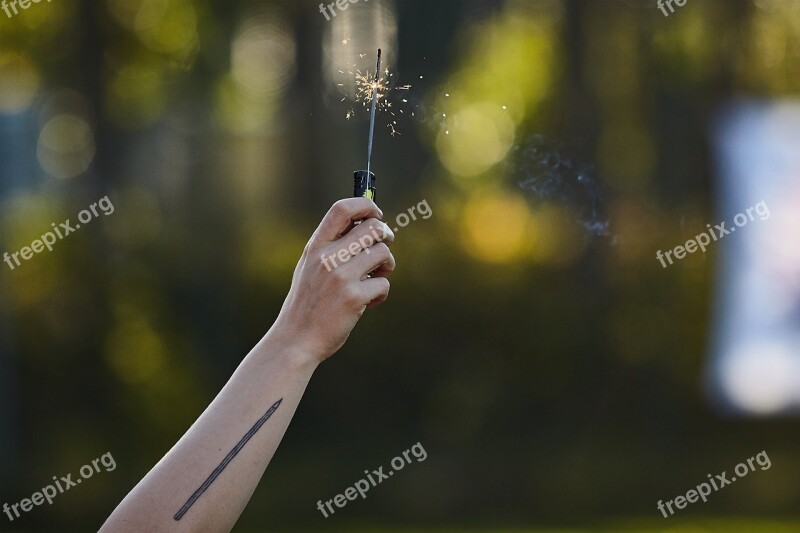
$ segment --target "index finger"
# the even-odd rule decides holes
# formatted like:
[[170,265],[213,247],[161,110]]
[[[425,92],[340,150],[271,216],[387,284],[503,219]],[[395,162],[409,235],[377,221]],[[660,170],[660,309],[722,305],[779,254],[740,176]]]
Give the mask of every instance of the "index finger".
[[351,229],[354,222],[369,218],[381,218],[383,213],[372,200],[362,197],[344,199],[336,201],[324,217],[315,233],[320,239],[326,242],[330,242],[336,240]]

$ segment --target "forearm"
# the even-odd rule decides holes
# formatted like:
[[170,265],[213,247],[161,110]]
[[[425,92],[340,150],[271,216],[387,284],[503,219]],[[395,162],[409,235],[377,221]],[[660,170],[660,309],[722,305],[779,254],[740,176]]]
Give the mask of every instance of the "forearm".
[[300,352],[273,330],[264,337],[245,358],[230,380],[197,421],[173,448],[127,496],[102,527],[101,532],[139,531],[230,531],[250,498],[284,434],[316,366],[313,358]]
[[[395,261],[388,247],[395,238],[387,225],[376,219],[383,215],[371,199],[354,198],[337,202],[328,212],[305,248],[293,276],[292,286],[274,326],[247,356],[224,388],[186,434],[128,495],[101,528],[101,532],[213,532],[230,531],[253,493],[284,434],[316,366],[340,348],[365,310],[384,302],[389,292],[388,276],[394,269]],[[326,269],[320,259],[342,251],[348,250],[355,255],[332,271]],[[368,232],[380,236],[377,241]],[[356,253],[355,247],[366,253]]]

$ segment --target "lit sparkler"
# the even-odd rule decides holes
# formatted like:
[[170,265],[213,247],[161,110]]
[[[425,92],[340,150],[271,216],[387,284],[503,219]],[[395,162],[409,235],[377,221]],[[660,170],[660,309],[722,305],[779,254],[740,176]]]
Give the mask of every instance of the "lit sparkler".
[[[375,72],[356,70],[339,70],[339,73],[345,76],[351,76],[355,83],[355,91],[353,95],[341,97],[341,101],[345,102],[350,99],[354,106],[347,109],[345,116],[348,120],[356,116],[356,107],[360,105],[365,109],[370,109],[370,120],[372,121],[371,107],[374,99],[377,113],[388,113],[387,129],[393,137],[400,134],[397,128],[397,114],[405,114],[404,110],[398,107],[408,103],[408,99],[402,99],[402,103],[394,102],[392,96],[395,91],[407,91],[411,89],[411,85],[394,85],[395,75],[387,66],[382,72],[379,64]],[[338,83],[336,86],[343,87],[345,83]]]
[[369,176],[373,143],[376,108],[379,97],[380,78],[381,52],[380,47],[377,52],[377,61],[375,79],[371,86],[371,100],[370,123],[368,143],[368,156],[367,173]]
[[371,109],[370,114],[370,124],[368,142],[367,171],[354,171],[354,196],[359,197],[364,197],[375,200],[376,187],[374,186],[375,176],[371,171],[371,160],[373,145],[375,119],[378,102],[381,58],[381,49],[378,49],[377,56],[377,65],[374,80],[369,81],[369,92]]

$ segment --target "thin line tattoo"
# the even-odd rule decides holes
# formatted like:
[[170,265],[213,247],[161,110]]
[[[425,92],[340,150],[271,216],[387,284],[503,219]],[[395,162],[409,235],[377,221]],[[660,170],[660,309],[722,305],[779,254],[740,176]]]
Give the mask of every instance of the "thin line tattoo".
[[174,516],[174,521],[180,521],[182,518],[232,461],[248,442],[260,429],[278,408],[284,398],[281,398],[270,407],[269,409],[252,427],[214,470],[205,481],[192,495],[188,500]]

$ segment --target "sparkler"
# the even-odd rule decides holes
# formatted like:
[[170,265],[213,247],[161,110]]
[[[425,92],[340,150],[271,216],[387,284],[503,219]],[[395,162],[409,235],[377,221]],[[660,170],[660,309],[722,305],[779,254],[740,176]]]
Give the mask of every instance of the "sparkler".
[[[356,86],[356,91],[354,97],[355,102],[361,104],[366,108],[372,106],[373,96],[377,91],[377,97],[375,107],[378,112],[387,112],[391,117],[387,123],[387,127],[393,137],[400,134],[397,129],[396,114],[390,96],[393,91],[407,91],[411,89],[411,85],[402,85],[391,86],[393,75],[387,67],[381,75],[378,67],[375,78],[371,78],[369,72],[365,73],[358,71],[354,74]],[[347,114],[348,119],[355,115],[355,109],[350,109]],[[404,109],[398,109],[400,114],[405,114]],[[403,99],[402,103],[407,104],[409,100]]]
[[375,176],[371,171],[371,161],[373,145],[375,118],[381,87],[380,69],[381,63],[381,49],[378,49],[376,70],[374,80],[368,86],[361,80],[365,77],[368,81],[368,76],[361,76],[361,79],[357,77],[359,83],[358,96],[363,99],[365,90],[369,90],[371,102],[370,123],[368,140],[367,171],[354,171],[354,195],[357,197],[361,196],[375,200],[376,187],[374,186]]
[[[348,102],[348,108],[344,117],[349,120],[359,115],[357,108],[362,107],[370,113],[372,107],[373,95],[377,92],[375,110],[376,120],[381,113],[387,113],[389,117],[386,125],[392,137],[400,134],[397,127],[397,121],[400,115],[405,115],[409,104],[408,100],[404,98],[393,98],[393,94],[397,91],[408,91],[413,87],[408,84],[399,86],[395,82],[395,73],[384,65],[382,73],[379,66],[374,74],[369,71],[356,70],[356,64],[351,65],[350,69],[338,69],[339,74],[343,76],[346,80],[336,83],[338,87],[343,88],[347,85],[354,84],[354,93],[342,96],[340,102]],[[413,117],[414,113],[412,109],[407,115]],[[360,54],[362,58],[366,55]]]
[[378,99],[378,94],[380,77],[381,55],[381,49],[378,49],[377,54],[377,61],[375,79],[372,89],[372,99],[370,115],[370,123],[368,143],[368,156],[367,173],[370,174],[370,168],[373,143],[376,108]]

